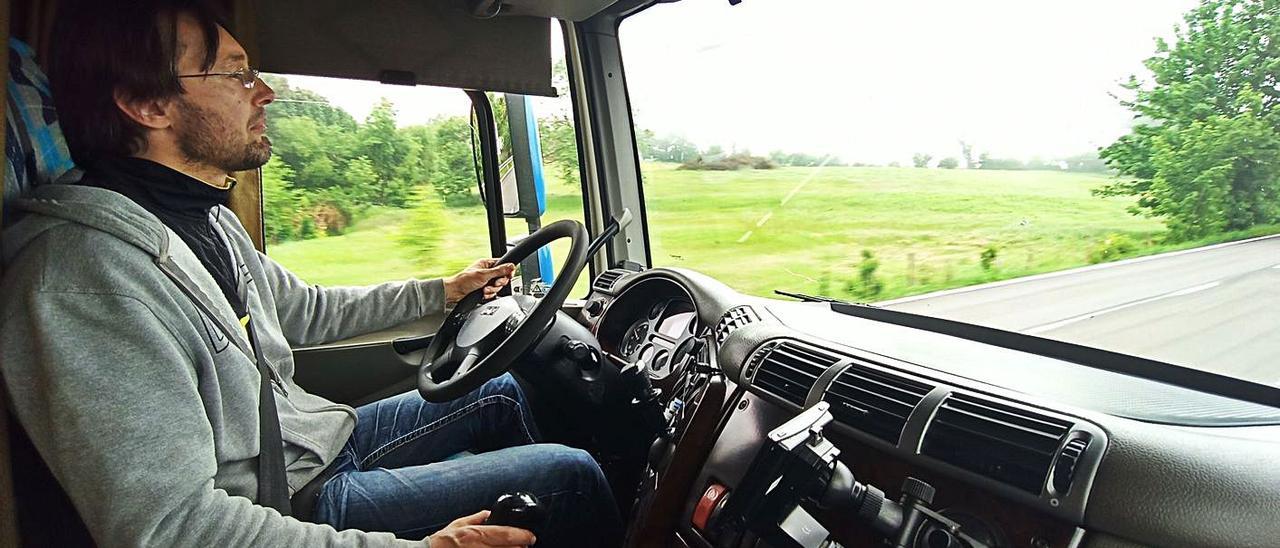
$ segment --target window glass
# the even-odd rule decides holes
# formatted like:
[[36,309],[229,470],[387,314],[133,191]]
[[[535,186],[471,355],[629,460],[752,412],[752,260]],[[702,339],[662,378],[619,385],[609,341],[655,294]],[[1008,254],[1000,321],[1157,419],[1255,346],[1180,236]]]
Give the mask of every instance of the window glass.
[[[268,135],[273,145],[273,157],[263,169],[264,221],[268,255],[310,283],[325,285],[360,285],[398,279],[448,276],[489,253],[490,247],[485,211],[478,186],[479,151],[470,100],[462,90],[426,86],[404,87],[362,81],[264,73],[264,80],[275,89],[277,100],[268,107]],[[583,207],[577,173],[577,150],[562,58],[558,60],[558,84],[566,88],[558,99],[530,98],[541,140],[547,205],[542,224],[565,218],[583,220]],[[505,172],[510,172],[512,152],[505,94],[490,93],[501,138]],[[507,234],[510,239],[529,233],[525,219],[507,219]],[[568,246],[560,242],[552,246],[557,269]],[[585,276],[574,295],[585,294]]]
[[1280,21],[1262,3],[1183,0],[1041,2],[851,2],[842,0],[659,3],[627,19],[619,29],[639,150],[653,263],[702,271],[745,293],[776,298],[775,289],[855,301],[1093,346],[1277,385],[1275,333],[1280,332],[1280,294],[1271,289],[1280,275],[1280,238],[1260,238],[1280,232],[1280,109],[1275,43]]

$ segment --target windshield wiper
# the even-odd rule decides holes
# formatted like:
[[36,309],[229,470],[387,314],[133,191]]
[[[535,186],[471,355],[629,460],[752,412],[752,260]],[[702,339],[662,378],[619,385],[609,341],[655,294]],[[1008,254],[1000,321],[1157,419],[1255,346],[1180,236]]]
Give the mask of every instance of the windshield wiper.
[[774,293],[780,295],[797,299],[806,302],[821,302],[854,306],[872,306],[865,303],[856,303],[819,295],[812,295],[803,293],[793,292],[775,289]]

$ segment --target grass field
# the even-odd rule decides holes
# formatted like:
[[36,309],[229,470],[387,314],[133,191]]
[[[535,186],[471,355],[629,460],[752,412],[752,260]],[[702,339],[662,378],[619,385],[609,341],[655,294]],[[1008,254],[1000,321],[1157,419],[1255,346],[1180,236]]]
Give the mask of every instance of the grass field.
[[[1089,250],[1111,234],[1123,234],[1138,247],[1130,256],[1190,247],[1270,231],[1261,230],[1172,246],[1159,243],[1164,229],[1159,222],[1126,213],[1127,199],[1093,197],[1088,191],[1110,180],[1104,175],[1033,171],[998,171],[895,168],[787,168],[722,172],[677,170],[666,164],[645,164],[645,192],[654,265],[679,266],[704,272],[748,294],[769,295],[776,289],[825,294],[833,297],[872,301],[1086,265]],[[447,236],[441,247],[441,259],[430,265],[416,264],[396,241],[408,213],[403,210],[374,210],[344,235],[269,246],[269,254],[312,283],[327,285],[363,284],[400,278],[439,276],[456,271],[488,248],[483,209],[476,207],[447,209]],[[582,218],[580,190],[555,181],[548,187],[548,221],[562,218]],[[870,295],[859,282],[858,267],[863,249],[873,253],[880,266],[874,273],[883,290]],[[997,250],[990,270],[981,267],[979,256],[988,246]],[[526,233],[523,221],[508,220],[508,235]],[[585,295],[586,280],[580,280],[575,296]],[[564,252],[563,245],[552,248],[557,258]]]

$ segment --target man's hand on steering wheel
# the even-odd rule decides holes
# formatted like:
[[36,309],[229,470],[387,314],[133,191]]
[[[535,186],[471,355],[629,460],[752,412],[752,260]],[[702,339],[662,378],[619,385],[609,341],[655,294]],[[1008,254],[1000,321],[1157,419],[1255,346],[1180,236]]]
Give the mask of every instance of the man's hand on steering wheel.
[[444,278],[444,284],[446,304],[451,306],[455,304],[471,292],[484,287],[484,299],[488,300],[496,296],[501,288],[508,284],[517,265],[510,263],[498,265],[498,259],[490,258],[484,258],[476,261],[461,271],[454,275]]
[[514,527],[491,525],[482,525],[491,512],[486,510],[475,514],[457,519],[427,539],[430,548],[501,547],[527,546],[535,543],[536,539],[530,531]]

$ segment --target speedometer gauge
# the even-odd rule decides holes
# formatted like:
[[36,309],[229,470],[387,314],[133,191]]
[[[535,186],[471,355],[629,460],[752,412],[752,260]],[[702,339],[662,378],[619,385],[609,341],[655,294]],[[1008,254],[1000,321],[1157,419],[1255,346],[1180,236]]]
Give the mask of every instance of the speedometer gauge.
[[645,338],[648,334],[648,322],[641,321],[632,326],[628,331],[624,339],[621,349],[623,356],[630,357],[636,353],[644,342]]

